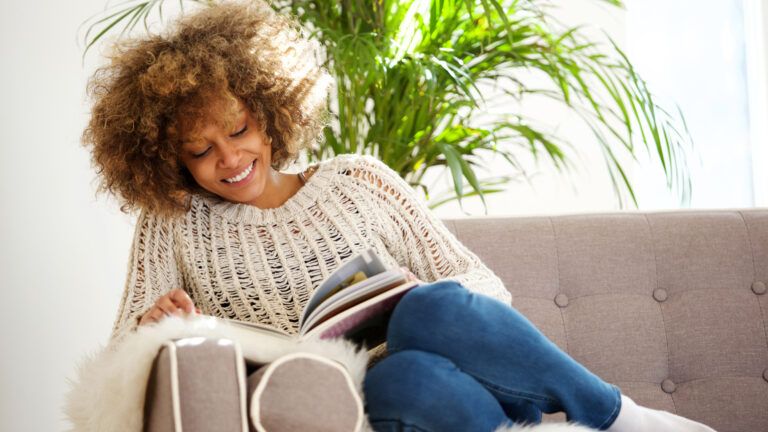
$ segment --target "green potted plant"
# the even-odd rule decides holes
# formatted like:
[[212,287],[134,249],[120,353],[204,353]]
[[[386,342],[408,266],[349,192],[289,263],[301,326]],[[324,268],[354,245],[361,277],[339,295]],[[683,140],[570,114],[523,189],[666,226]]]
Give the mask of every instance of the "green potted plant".
[[[536,95],[554,99],[576,114],[593,133],[603,153],[616,196],[623,207],[628,199],[637,206],[634,189],[620,160],[627,155],[634,159],[641,150],[656,155],[670,188],[678,187],[682,197],[689,196],[691,184],[682,150],[691,143],[681,112],[673,115],[661,108],[625,54],[614,43],[604,47],[586,38],[578,28],[562,27],[536,0],[274,0],[273,8],[297,17],[322,47],[325,66],[336,79],[335,92],[328,103],[333,122],[325,130],[325,141],[308,155],[310,161],[342,153],[372,154],[388,164],[413,186],[423,190],[432,208],[454,199],[475,195],[485,202],[484,195],[504,190],[504,184],[526,171],[518,161],[521,152],[548,159],[561,171],[571,163],[565,148],[569,141],[537,126],[535,121],[512,111],[488,118],[480,85],[503,82],[506,94],[519,98]],[[85,36],[86,50],[109,32],[121,27],[126,32],[142,21],[146,24],[151,11],[157,7],[162,20],[163,0],[124,2],[91,19]],[[453,179],[453,190],[442,198],[433,198],[424,182],[426,172],[437,169],[448,169]],[[488,155],[500,155],[510,168],[503,176],[481,177],[476,172],[486,167]],[[548,86],[534,86],[518,79],[519,71],[533,71],[547,78]],[[215,1],[187,0],[197,4],[214,5]],[[621,0],[601,0],[621,8]]]

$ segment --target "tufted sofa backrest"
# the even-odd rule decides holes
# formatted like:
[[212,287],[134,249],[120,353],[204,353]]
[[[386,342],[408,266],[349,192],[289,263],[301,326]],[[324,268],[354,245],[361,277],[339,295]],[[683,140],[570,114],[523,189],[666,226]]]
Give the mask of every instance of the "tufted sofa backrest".
[[[606,381],[618,385],[624,393],[644,405],[673,412],[704,423],[721,432],[768,432],[768,209],[743,210],[687,211],[645,213],[639,212],[543,217],[475,218],[444,221],[449,229],[502,279],[513,296],[513,306],[523,313],[562,349]],[[563,421],[561,414],[547,417]]]

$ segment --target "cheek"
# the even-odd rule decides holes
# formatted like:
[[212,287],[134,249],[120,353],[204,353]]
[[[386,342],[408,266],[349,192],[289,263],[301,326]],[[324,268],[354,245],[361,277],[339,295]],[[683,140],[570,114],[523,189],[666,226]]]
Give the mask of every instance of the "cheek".
[[217,183],[217,180],[215,176],[215,171],[213,165],[204,161],[196,161],[191,163],[187,163],[186,166],[192,177],[199,185],[203,186]]

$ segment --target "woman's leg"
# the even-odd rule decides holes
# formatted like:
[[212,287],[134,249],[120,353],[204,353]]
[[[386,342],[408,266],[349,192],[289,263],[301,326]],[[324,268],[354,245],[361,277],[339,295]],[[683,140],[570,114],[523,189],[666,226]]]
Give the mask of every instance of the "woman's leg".
[[388,350],[395,353],[401,350],[420,350],[434,353],[449,360],[459,369],[479,382],[495,397],[511,419],[522,418],[536,418],[536,409],[548,413],[564,410],[569,421],[611,432],[652,432],[673,430],[677,432],[715,432],[711,427],[664,411],[650,409],[639,405],[619,391],[618,387],[604,382],[557,347],[516,310],[492,298],[470,292],[454,281],[441,281],[416,288],[403,297],[393,313],[388,330]]
[[449,360],[436,354],[412,350],[403,350],[386,357],[367,372],[364,384],[367,413],[372,426],[378,432],[421,432],[466,431],[489,432],[509,420],[496,398],[484,387],[474,379],[460,370]]
[[415,288],[402,299],[393,313],[388,330],[388,351],[395,353],[402,350],[427,351],[448,359],[462,371],[480,383],[508,410],[532,405],[546,413],[565,411],[568,421],[603,430],[613,423],[619,413],[621,402],[619,388],[605,382],[574,360],[547,338],[526,318],[510,306],[489,297],[470,292],[454,281],[440,281]]

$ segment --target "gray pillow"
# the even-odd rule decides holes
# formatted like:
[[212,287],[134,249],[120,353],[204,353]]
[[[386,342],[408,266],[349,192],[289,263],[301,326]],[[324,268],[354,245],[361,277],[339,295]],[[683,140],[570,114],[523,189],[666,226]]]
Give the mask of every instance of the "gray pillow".
[[252,373],[248,378],[248,401],[251,431],[266,432],[297,431],[309,430],[321,432],[354,432],[361,429],[364,418],[364,413],[362,401],[346,368],[337,362],[311,353],[300,352],[285,355]]
[[172,432],[182,430],[186,432],[203,432],[215,430],[244,431],[248,422],[246,412],[247,390],[245,376],[245,365],[238,345],[233,341],[223,338],[186,337],[165,342],[155,358],[147,385],[144,409],[144,432]]

